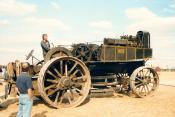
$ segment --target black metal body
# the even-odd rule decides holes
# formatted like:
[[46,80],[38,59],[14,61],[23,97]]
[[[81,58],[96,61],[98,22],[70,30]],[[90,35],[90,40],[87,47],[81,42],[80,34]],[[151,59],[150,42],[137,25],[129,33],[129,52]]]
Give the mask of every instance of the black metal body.
[[103,76],[109,74],[107,73],[112,73],[116,74],[121,73],[129,73],[127,74],[131,75],[135,69],[141,66],[144,66],[145,65],[145,61],[141,60],[143,61],[135,61],[119,62],[91,62],[87,63],[87,67],[88,67],[92,77],[93,79],[93,76]]
[[[125,88],[125,90],[130,91],[129,81],[129,77],[130,77],[134,70],[140,67],[145,65],[145,61],[144,60],[140,60],[140,61],[115,62],[91,62],[87,63],[87,68],[88,66],[91,76],[92,89],[93,88],[95,88],[94,93],[98,93],[96,92],[101,91],[105,91],[101,93],[101,92],[99,94],[99,96],[102,95],[102,97],[108,92],[109,94],[107,96],[113,93],[112,92],[111,90],[103,90],[106,89],[112,89],[118,85],[121,85],[123,88],[125,84],[127,88]],[[109,93],[110,91],[112,93]],[[98,94],[94,94],[96,95]]]

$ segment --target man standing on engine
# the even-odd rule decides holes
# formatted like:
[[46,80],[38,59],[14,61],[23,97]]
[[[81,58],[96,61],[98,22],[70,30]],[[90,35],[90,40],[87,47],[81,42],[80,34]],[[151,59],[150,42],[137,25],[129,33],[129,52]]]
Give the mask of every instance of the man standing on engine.
[[42,37],[41,46],[43,51],[43,55],[44,59],[47,53],[50,49],[50,43],[49,43],[47,34],[43,34]]

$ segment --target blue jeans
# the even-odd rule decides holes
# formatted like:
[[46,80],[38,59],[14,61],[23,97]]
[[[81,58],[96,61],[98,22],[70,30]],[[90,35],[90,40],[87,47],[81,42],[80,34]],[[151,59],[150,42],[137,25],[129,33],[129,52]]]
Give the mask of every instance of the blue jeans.
[[20,94],[19,99],[19,105],[17,117],[30,117],[31,113],[32,106],[33,104],[33,100],[31,100],[29,96],[27,95],[29,94]]

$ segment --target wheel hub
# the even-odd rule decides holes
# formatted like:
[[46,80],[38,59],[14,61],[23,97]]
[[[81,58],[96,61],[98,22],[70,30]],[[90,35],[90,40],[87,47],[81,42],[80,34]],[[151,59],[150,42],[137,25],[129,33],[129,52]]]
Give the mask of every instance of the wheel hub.
[[57,86],[58,87],[62,89],[68,89],[66,88],[70,87],[71,82],[69,77],[63,76],[60,80]]
[[146,85],[148,81],[145,79],[141,82],[145,85]]
[[68,79],[64,79],[62,82],[63,85],[65,86],[69,86],[70,82]]

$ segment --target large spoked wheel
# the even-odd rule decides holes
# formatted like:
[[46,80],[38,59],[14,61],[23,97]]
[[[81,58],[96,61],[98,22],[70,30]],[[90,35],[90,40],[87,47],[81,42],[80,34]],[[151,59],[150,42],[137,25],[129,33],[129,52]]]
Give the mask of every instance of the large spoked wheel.
[[151,94],[156,91],[156,90],[158,87],[159,83],[159,79],[158,75],[155,71],[155,70],[149,67],[140,67],[136,69],[132,74],[130,78],[130,85],[133,92],[137,97],[144,97]]
[[62,56],[64,57],[60,57],[54,58],[46,63],[42,68],[39,74],[38,83],[38,85],[39,91],[42,97],[47,103],[56,108],[58,108],[75,107],[79,105],[85,100],[88,95],[91,85],[91,80],[89,71],[85,64],[80,60],[74,57]]

